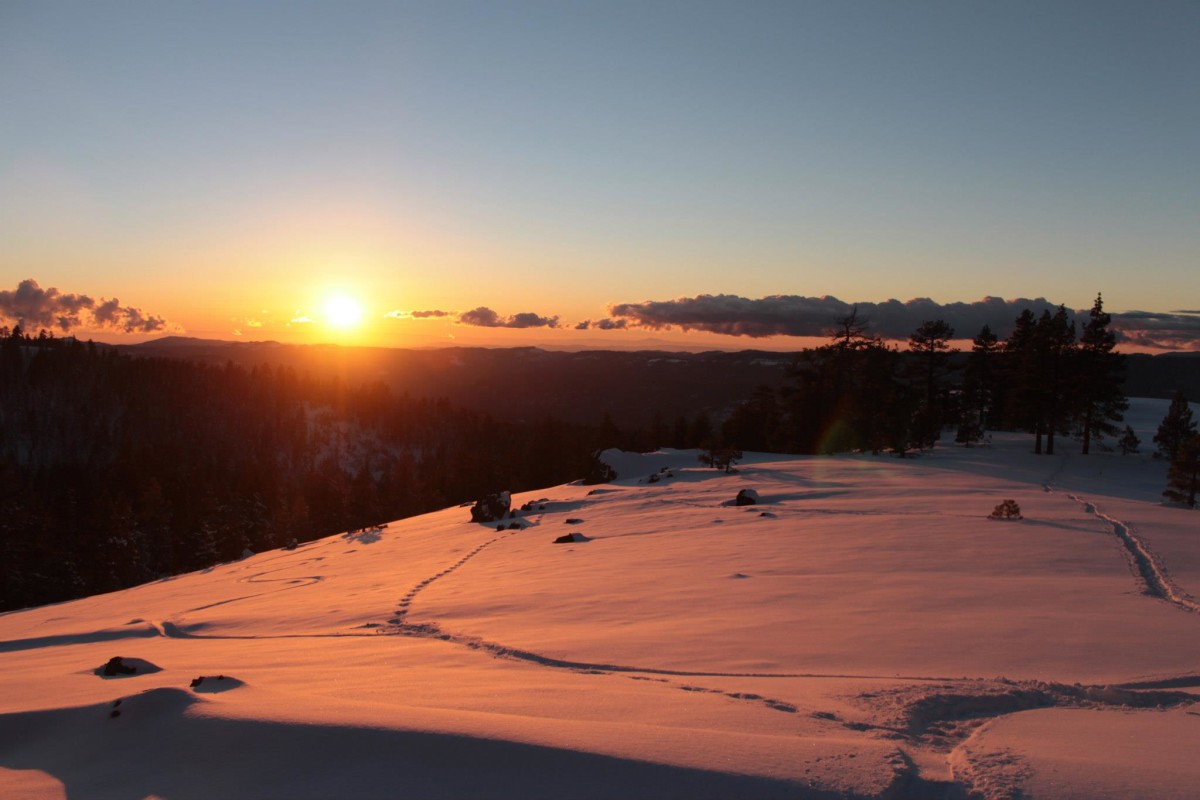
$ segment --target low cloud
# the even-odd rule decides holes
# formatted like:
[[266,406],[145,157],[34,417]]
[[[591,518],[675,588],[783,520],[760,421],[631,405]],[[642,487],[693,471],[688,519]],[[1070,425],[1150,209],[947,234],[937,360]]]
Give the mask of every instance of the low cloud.
[[1180,311],[1165,313],[1131,311],[1112,314],[1112,328],[1116,331],[1119,341],[1146,347],[1173,350],[1192,350],[1200,348],[1200,316],[1195,316],[1196,312]]
[[419,319],[440,318],[452,316],[453,312],[438,310],[428,310],[410,311],[394,310],[384,314],[384,318],[403,319]]
[[730,295],[702,295],[691,298],[612,305],[608,311],[612,317],[628,320],[629,324],[652,329],[679,327],[685,330],[700,330],[736,336],[760,337],[773,336],[824,336],[856,307],[859,320],[866,322],[871,332],[892,339],[905,338],[925,320],[942,319],[948,322],[962,339],[973,337],[985,323],[1002,336],[1011,330],[1015,318],[1027,307],[1038,315],[1044,310],[1053,310],[1058,307],[1043,298],[1006,300],[990,296],[972,303],[939,304],[929,298],[851,304],[830,296],[816,297],[777,295],[754,299]]
[[482,306],[460,314],[457,319],[458,324],[482,327],[495,328],[535,328],[540,327],[557,328],[559,324],[559,316],[545,317],[532,312],[525,312],[506,317],[502,317],[490,308]]
[[[752,338],[775,336],[826,337],[837,322],[857,307],[858,319],[866,323],[870,332],[888,339],[905,339],[925,320],[943,319],[955,329],[957,338],[972,339],[985,324],[1000,337],[1008,336],[1018,315],[1027,308],[1039,317],[1044,310],[1053,313],[1059,306],[1045,299],[987,297],[973,302],[938,303],[928,298],[851,304],[834,297],[814,297],[777,295],[754,299],[731,295],[702,295],[671,300],[615,304],[608,309],[614,321],[655,330],[675,327]],[[1200,345],[1200,319],[1185,312],[1164,313],[1129,312],[1112,314],[1112,326],[1120,341],[1151,347],[1182,349]],[[1079,323],[1086,319],[1086,311],[1069,311],[1071,318]]]
[[0,290],[0,317],[26,328],[57,328],[66,334],[79,327],[89,327],[135,333],[149,333],[166,329],[168,324],[164,318],[147,314],[137,307],[122,306],[117,298],[96,300],[86,295],[64,293],[53,287],[42,289],[34,279],[20,281],[16,290]]
[[605,318],[596,321],[586,320],[579,323],[575,326],[575,330],[586,330],[590,329],[607,330],[623,330],[628,328],[629,321],[623,318],[619,319]]

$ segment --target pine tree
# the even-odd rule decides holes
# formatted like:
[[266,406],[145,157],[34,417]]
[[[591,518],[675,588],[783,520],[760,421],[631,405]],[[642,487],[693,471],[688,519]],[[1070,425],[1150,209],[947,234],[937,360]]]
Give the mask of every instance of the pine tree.
[[972,349],[967,358],[963,381],[960,425],[979,430],[981,436],[984,429],[995,426],[999,421],[999,398],[1001,394],[999,382],[1000,354],[997,336],[985,324],[973,340]]
[[1121,421],[1128,404],[1121,388],[1123,381],[1124,357],[1112,351],[1115,344],[1115,334],[1109,327],[1111,316],[1103,311],[1102,297],[1098,293],[1075,352],[1078,371],[1078,415],[1082,430],[1082,453],[1088,455],[1092,438],[1100,439],[1102,434],[1117,435],[1118,429],[1113,423]]
[[944,405],[941,401],[941,391],[949,357],[949,340],[954,336],[954,329],[943,320],[926,320],[909,337],[909,350],[918,355],[919,365],[916,371],[923,390],[923,400],[918,412],[915,426],[920,445],[931,445],[937,440],[941,426],[945,423]]
[[1164,496],[1175,502],[1181,502],[1192,508],[1196,506],[1196,497],[1200,487],[1200,434],[1192,433],[1179,444],[1176,456],[1171,463],[1168,474],[1168,489],[1163,492]]
[[1036,452],[1041,453],[1041,436],[1043,412],[1040,357],[1036,333],[1037,321],[1031,310],[1026,307],[1015,320],[1014,327],[1003,347],[1003,376],[1007,390],[1004,423],[1005,429],[1037,432]]
[[1192,411],[1182,390],[1177,390],[1166,415],[1161,422],[1153,439],[1158,446],[1160,454],[1167,459],[1174,460],[1183,441],[1196,432],[1197,428]]
[[1136,435],[1131,426],[1127,424],[1122,436],[1118,441],[1118,445],[1121,449],[1122,455],[1127,455],[1138,452],[1140,447],[1141,441]]
[[1070,405],[1073,399],[1074,379],[1071,368],[1071,357],[1075,341],[1075,324],[1069,320],[1065,306],[1061,305],[1053,316],[1046,313],[1039,321],[1040,345],[1045,351],[1045,387],[1046,409],[1045,417],[1046,445],[1046,455],[1053,455],[1056,433],[1064,431]]

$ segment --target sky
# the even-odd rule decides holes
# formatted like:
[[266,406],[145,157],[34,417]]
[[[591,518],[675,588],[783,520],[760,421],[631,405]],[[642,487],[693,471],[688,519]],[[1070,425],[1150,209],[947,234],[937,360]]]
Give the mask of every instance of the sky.
[[1200,4],[1193,2],[253,2],[0,2],[0,320],[115,342],[167,335],[406,346],[469,344],[626,347],[649,341],[694,346],[794,348],[821,334],[856,303],[895,337],[940,313],[969,339],[985,317],[1001,330],[1029,300],[1087,310],[1100,291],[1128,348],[1200,349]]

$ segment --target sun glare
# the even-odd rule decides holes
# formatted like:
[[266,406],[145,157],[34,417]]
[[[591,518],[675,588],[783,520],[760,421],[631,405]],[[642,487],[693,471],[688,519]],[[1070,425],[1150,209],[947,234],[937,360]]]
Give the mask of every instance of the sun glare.
[[338,295],[329,298],[325,303],[323,309],[325,317],[329,324],[337,328],[348,329],[357,325],[363,317],[363,308],[357,300],[344,295]]

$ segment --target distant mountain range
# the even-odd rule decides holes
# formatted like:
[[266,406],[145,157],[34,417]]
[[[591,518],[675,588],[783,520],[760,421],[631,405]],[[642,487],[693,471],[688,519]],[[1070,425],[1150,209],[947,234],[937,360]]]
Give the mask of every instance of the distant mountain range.
[[[760,385],[777,387],[786,381],[786,368],[795,354],[761,350],[688,352],[665,350],[619,351],[603,350],[553,351],[532,347],[506,348],[458,347],[423,349],[282,344],[274,341],[236,342],[173,336],[116,348],[134,356],[177,358],[209,363],[231,362],[245,367],[280,366],[316,376],[334,375],[354,384],[379,380],[397,392],[417,397],[445,397],[455,404],[490,414],[499,419],[532,420],[551,415],[569,421],[598,422],[606,413],[619,425],[649,426],[659,412],[669,425],[676,416],[704,411],[718,418],[749,396]],[[1180,387],[1192,399],[1200,398],[1200,353],[1175,353],[1163,355],[1128,354],[1126,392],[1128,396],[1168,398]]]

